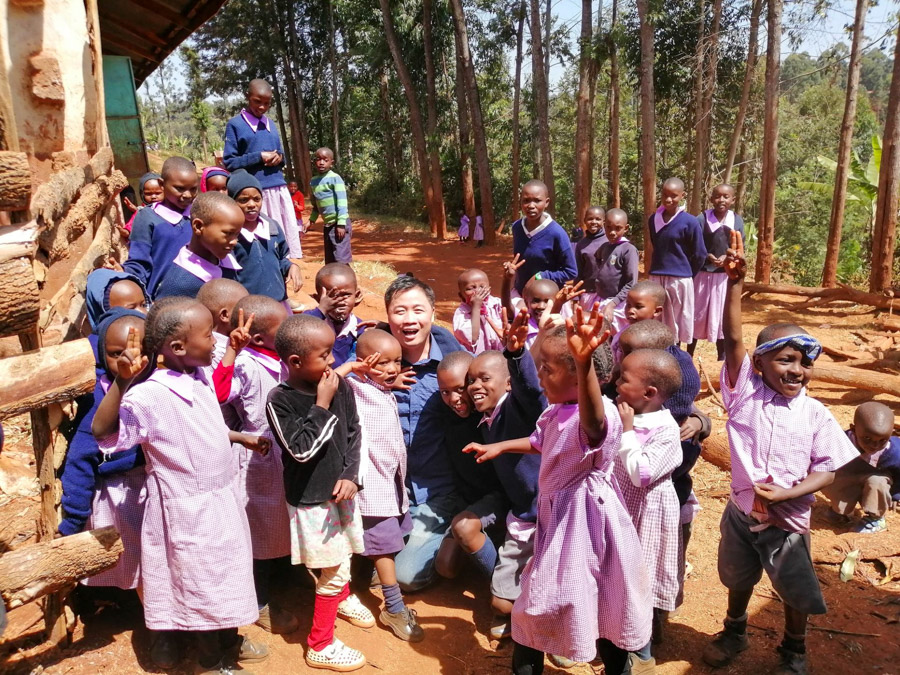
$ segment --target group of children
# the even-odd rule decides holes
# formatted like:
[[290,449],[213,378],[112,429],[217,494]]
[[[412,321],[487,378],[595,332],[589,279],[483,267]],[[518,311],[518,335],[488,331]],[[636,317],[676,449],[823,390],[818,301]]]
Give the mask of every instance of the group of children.
[[[327,260],[315,277],[316,308],[296,316],[286,298],[302,282],[285,225],[287,208],[277,174],[282,152],[265,113],[272,91],[254,80],[244,112],[229,123],[225,170],[204,170],[198,197],[196,168],[184,158],[167,159],[159,176],[142,181],[142,199],[159,184],[161,200],[138,211],[131,229],[129,257],[120,270],[98,269],[89,276],[86,305],[97,362],[97,387],[79,403],[75,432],[63,472],[63,535],[113,523],[121,533],[125,551],[116,567],[85,583],[139,589],[156,665],[170,668],[191,648],[202,673],[222,673],[269,656],[266,646],[241,636],[237,628],[254,623],[273,633],[292,633],[300,623],[272,582],[288,563],[303,565],[314,575],[315,597],[305,659],[309,666],[347,672],[364,666],[365,656],[333,636],[337,617],[367,629],[379,623],[405,642],[427,638],[401,591],[422,587],[408,578],[404,554],[429,549],[437,574],[452,578],[468,566],[490,580],[493,638],[514,640],[512,672],[522,675],[542,673],[545,653],[558,665],[601,658],[608,674],[654,672],[653,646],[664,639],[667,615],[682,603],[686,551],[698,505],[689,477],[710,422],[693,404],[701,386],[689,352],[698,338],[717,342],[733,467],[731,499],[722,518],[718,573],[730,593],[724,628],[702,654],[708,665],[725,666],[747,647],[747,605],[764,568],[785,604],[785,632],[776,673],[805,673],[806,615],[826,611],[809,553],[809,518],[813,492],[825,490],[839,519],[863,505],[863,531],[877,531],[900,483],[900,445],[895,447],[892,412],[880,404],[862,405],[848,434],[805,389],[821,346],[799,326],[779,323],[762,330],[751,356],[742,342],[740,296],[746,264],[731,186],[718,186],[700,220],[683,212],[681,180],[665,181],[661,208],[651,219],[650,281],[638,281],[638,252],[628,239],[625,211],[591,207],[584,216],[585,237],[574,246],[549,213],[546,186],[531,180],[521,188],[522,219],[512,225],[514,257],[503,266],[500,298],[492,295],[488,274],[477,268],[462,272],[452,334],[433,325],[434,293],[424,282],[402,275],[385,292],[387,323],[363,322],[353,312],[362,297],[350,260],[346,197],[327,148],[315,153],[320,176],[314,212],[325,217]],[[354,556],[367,561],[385,603],[378,618],[349,590]],[[434,539],[426,531],[439,512],[450,517]]]

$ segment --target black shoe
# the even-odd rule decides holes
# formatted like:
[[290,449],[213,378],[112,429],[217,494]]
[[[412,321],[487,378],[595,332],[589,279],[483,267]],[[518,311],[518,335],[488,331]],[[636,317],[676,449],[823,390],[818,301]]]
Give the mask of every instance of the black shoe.
[[[717,634],[711,643],[707,645],[703,652],[702,658],[705,663],[713,667],[721,667],[727,665],[741,652],[750,647],[746,631],[739,632],[726,618],[725,629]],[[740,622],[745,626],[745,622]]]
[[774,675],[808,675],[808,667],[805,653],[801,653],[795,652],[780,645],[776,649],[780,656],[779,666],[773,671]]
[[173,631],[159,631],[155,632],[155,639],[150,650],[150,658],[154,665],[161,669],[166,670],[174,668],[181,659],[181,654],[180,641],[177,634]]

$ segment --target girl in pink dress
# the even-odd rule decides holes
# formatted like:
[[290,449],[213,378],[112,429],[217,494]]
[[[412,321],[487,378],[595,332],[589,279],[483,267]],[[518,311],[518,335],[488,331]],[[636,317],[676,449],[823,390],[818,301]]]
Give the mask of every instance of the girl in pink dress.
[[576,304],[574,318],[548,335],[541,344],[540,381],[550,405],[542,414],[531,437],[489,445],[472,444],[466,449],[479,455],[478,461],[488,460],[504,452],[537,452],[541,454],[537,525],[533,558],[522,574],[520,597],[515,602],[512,615],[513,671],[516,675],[537,675],[543,672],[544,653],[561,655],[576,661],[591,661],[599,653],[608,675],[627,673],[633,658],[628,652],[642,648],[650,641],[652,617],[650,587],[637,534],[625,508],[612,470],[623,430],[615,406],[600,393],[601,380],[609,377],[612,360],[598,303],[585,323],[583,309]]
[[[92,429],[102,451],[110,454],[140,445],[146,457],[147,493],[141,535],[141,567],[145,620],[148,629],[160,631],[189,631],[195,634],[200,672],[213,673],[224,671],[236,661],[258,661],[268,656],[267,647],[240,638],[237,627],[253,623],[258,617],[252,574],[252,554],[248,522],[238,490],[237,469],[231,442],[237,442],[261,452],[268,452],[269,440],[230,431],[225,424],[215,394],[204,369],[212,360],[214,346],[212,314],[201,304],[188,298],[172,297],[157,301],[147,316],[143,353],[136,332],[129,331],[127,347],[118,358],[118,373],[94,417]],[[162,367],[150,368],[161,357]]]

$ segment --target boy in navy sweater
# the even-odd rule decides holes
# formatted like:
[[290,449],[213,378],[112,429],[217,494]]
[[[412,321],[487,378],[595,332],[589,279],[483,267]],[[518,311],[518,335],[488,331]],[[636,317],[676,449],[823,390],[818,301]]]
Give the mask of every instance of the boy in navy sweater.
[[685,192],[683,180],[671,177],[663,184],[661,206],[650,219],[649,230],[653,249],[649,272],[651,280],[661,284],[666,291],[667,299],[663,311],[663,322],[673,330],[676,344],[682,342],[689,343],[693,341],[694,319],[694,298],[693,277],[697,275],[707,258],[701,225],[696,217],[687,213],[681,205]]
[[193,204],[191,218],[192,236],[188,244],[179,252],[159,286],[156,299],[172,296],[196,297],[200,289],[206,282],[223,277],[233,279],[241,267],[232,254],[244,222],[244,213],[231,198],[219,192],[212,191],[200,194]]
[[276,222],[282,227],[292,259],[302,258],[299,229],[293,204],[282,169],[284,162],[284,150],[276,128],[266,114],[271,105],[273,92],[272,88],[264,79],[254,79],[248,85],[246,106],[239,114],[228,121],[226,128],[223,161],[226,169],[233,172],[239,169],[245,169],[258,180],[261,186],[262,204],[262,213]]
[[299,266],[290,260],[288,247],[281,225],[261,214],[263,190],[258,180],[242,169],[230,174],[227,185],[228,195],[237,202],[244,215],[244,224],[233,253],[241,267],[235,279],[252,294],[269,296],[280,302],[287,300],[287,280],[291,283],[292,290],[298,291],[302,284],[302,274]]
[[140,210],[134,218],[129,247],[129,258],[123,265],[124,271],[137,277],[147,290],[150,298],[154,300],[159,285],[180,250],[187,244],[191,237],[190,208],[198,190],[198,178],[195,165],[188,159],[181,157],[171,157],[164,162],[161,173],[164,197],[162,201]]
[[[492,606],[497,616],[491,629],[491,638],[502,639],[510,634],[509,614],[520,591],[519,583],[522,572],[533,552],[533,538],[536,520],[536,503],[540,465],[540,454],[504,454],[492,461],[502,490],[511,506],[506,518],[507,534],[499,552],[482,530],[477,514],[463,512],[455,518],[451,529],[463,550],[471,554],[476,566],[491,577]],[[533,431],[538,418],[547,405],[533,360],[525,346],[528,329],[528,312],[522,309],[509,329],[506,352],[487,351],[475,358],[469,368],[467,390],[476,411],[482,415],[481,427],[483,443],[488,444],[529,436]],[[472,444],[463,451],[474,452],[477,444]]]
[[560,286],[576,277],[577,271],[575,257],[567,233],[550,215],[545,213],[550,203],[546,185],[538,180],[530,180],[523,187],[521,193],[521,206],[524,216],[512,225],[514,255],[525,261],[516,271],[514,290],[521,295],[527,282],[538,274],[540,279],[550,279]]

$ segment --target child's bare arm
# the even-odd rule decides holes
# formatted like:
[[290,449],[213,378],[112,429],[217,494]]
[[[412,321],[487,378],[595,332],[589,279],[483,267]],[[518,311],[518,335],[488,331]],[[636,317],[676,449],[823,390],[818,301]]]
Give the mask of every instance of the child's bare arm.
[[532,446],[529,437],[523,437],[521,438],[508,440],[490,444],[470,443],[461,451],[465,453],[474,453],[476,456],[476,462],[479,463],[494,459],[501,455],[506,453],[525,454],[537,454],[537,450]]
[[583,308],[576,304],[574,319],[567,319],[567,343],[575,361],[578,389],[578,396],[580,423],[591,445],[599,445],[604,439],[607,427],[601,387],[592,363],[593,352],[609,338],[609,330],[603,331],[603,318],[599,311],[599,302],[595,304],[588,319],[585,323]]
[[118,374],[96,411],[92,424],[92,432],[95,438],[99,440],[105,439],[118,431],[119,427],[119,411],[123,396],[136,377],[149,365],[148,356],[141,354],[140,340],[134,328],[129,328],[126,344],[126,348],[118,358]]
[[471,345],[476,345],[480,336],[481,322],[481,309],[483,304],[490,295],[490,288],[481,288],[475,292],[471,299],[470,304],[471,314],[470,318],[471,332]]
[[728,277],[723,323],[723,327],[725,346],[725,359],[729,379],[728,386],[734,388],[742,364],[747,351],[743,342],[741,312],[741,297],[744,278],[746,274],[746,263],[742,238],[738,232],[731,231],[731,246],[727,252],[724,268]]
[[813,471],[805,479],[790,488],[783,488],[769,483],[753,485],[755,494],[770,503],[777,503],[812,494],[831,484],[834,480],[835,472],[819,472]]

